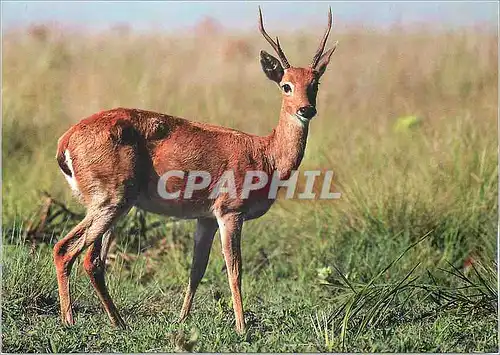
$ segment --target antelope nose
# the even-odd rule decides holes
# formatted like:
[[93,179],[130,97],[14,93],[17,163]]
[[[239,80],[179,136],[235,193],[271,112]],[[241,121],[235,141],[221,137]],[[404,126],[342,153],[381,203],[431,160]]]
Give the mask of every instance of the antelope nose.
[[297,111],[297,114],[304,118],[311,119],[315,116],[317,112],[314,106],[310,105],[302,107]]

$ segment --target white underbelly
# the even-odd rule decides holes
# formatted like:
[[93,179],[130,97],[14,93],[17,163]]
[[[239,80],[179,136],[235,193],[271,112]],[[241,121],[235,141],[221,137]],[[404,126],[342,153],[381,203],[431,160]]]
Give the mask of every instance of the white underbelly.
[[257,201],[253,202],[248,210],[245,214],[245,219],[247,220],[257,218],[261,216],[267,212],[275,201],[275,200],[264,199]]
[[161,199],[152,199],[147,196],[140,194],[135,203],[137,207],[151,213],[162,215],[175,217],[183,219],[193,219],[201,217],[214,217],[208,206],[184,202],[182,203],[176,200],[169,201]]
[[[148,212],[162,215],[175,217],[183,219],[194,219],[202,217],[206,217],[211,218],[215,217],[214,213],[211,208],[213,200],[199,201],[190,200],[185,201],[173,200],[167,200],[159,198],[153,199],[149,196],[143,193],[141,193],[135,203],[135,206]],[[267,212],[275,201],[276,200],[263,199],[261,200],[253,201],[244,214],[244,219],[248,220],[260,217]]]

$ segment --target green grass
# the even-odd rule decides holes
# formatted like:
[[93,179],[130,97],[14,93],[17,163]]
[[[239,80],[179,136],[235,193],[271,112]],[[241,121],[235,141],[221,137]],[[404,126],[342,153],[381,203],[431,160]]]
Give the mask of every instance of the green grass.
[[[349,235],[335,247],[326,242],[333,236],[332,230],[325,228],[315,236],[305,232],[314,228],[298,223],[279,227],[274,216],[266,216],[262,222],[249,224],[243,243],[245,273],[243,284],[245,314],[249,329],[243,337],[234,333],[234,317],[219,244],[215,243],[211,261],[206,276],[199,289],[191,317],[183,324],[176,323],[190,264],[189,234],[191,223],[187,223],[186,232],[173,239],[174,231],[165,229],[171,248],[153,258],[135,254],[138,258],[130,263],[119,257],[108,270],[109,288],[131,329],[124,331],[112,328],[98,301],[81,266],[77,265],[72,277],[77,323],[73,328],[64,328],[59,322],[56,280],[49,246],[33,248],[11,242],[23,238],[11,236],[4,247],[4,289],[2,306],[4,351],[17,352],[45,351],[74,352],[130,352],[188,350],[211,352],[220,351],[364,351],[414,351],[445,352],[496,351],[497,337],[496,295],[488,290],[496,290],[496,264],[477,264],[478,272],[468,269],[454,276],[455,269],[446,263],[442,252],[433,245],[433,233],[412,244],[410,235],[373,234],[370,239],[380,247],[367,247],[369,240],[355,239]],[[131,252],[135,247],[118,243],[116,249]],[[322,242],[312,245],[313,238]],[[197,339],[192,344],[189,340],[190,336]]]
[[[318,117],[313,120],[302,169],[335,170],[335,185],[343,198],[333,201],[280,201],[263,217],[245,224],[243,234],[243,294],[248,333],[236,335],[231,299],[219,243],[215,242],[205,278],[199,288],[191,316],[184,324],[177,323],[191,262],[194,224],[146,214],[147,234],[140,233],[140,215],[133,213],[119,223],[107,275],[110,292],[130,328],[125,331],[112,328],[79,262],[75,265],[71,279],[77,325],[66,329],[59,322],[57,286],[50,248],[76,221],[59,218],[47,240],[33,244],[22,232],[36,214],[43,189],[79,213],[84,211],[73,199],[54,159],[57,138],[74,122],[96,111],[117,106],[138,107],[228,126],[264,136],[276,125],[279,102],[278,92],[262,73],[257,60],[258,50],[265,44],[260,37],[212,36],[208,42],[202,33],[191,38],[113,32],[90,35],[39,28],[3,34],[3,50],[2,317],[2,351],[7,352],[143,352],[151,351],[372,352],[498,352],[497,291],[498,164],[497,112],[498,108],[497,38],[494,31],[477,29],[436,32],[426,29],[376,33],[356,28],[334,36],[341,42],[322,81],[318,99]],[[318,38],[296,34],[281,37],[292,64],[309,62]],[[193,48],[213,56],[193,56]],[[242,42],[252,54],[240,49]]]

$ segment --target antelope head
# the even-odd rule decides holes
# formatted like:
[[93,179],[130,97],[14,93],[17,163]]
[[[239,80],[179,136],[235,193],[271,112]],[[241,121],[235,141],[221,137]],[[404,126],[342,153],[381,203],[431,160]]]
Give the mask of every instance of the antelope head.
[[291,67],[280,45],[278,37],[275,42],[267,33],[264,28],[262,14],[259,6],[259,30],[276,52],[280,59],[275,57],[263,50],[260,53],[260,60],[262,68],[267,77],[278,84],[281,89],[282,93],[283,104],[282,109],[290,116],[298,119],[301,123],[306,124],[316,115],[316,98],[320,79],[326,69],[332,55],[336,48],[337,41],[332,48],[324,52],[325,46],[328,38],[332,23],[332,17],[331,8],[329,9],[328,18],[328,24],[324,35],[310,65],[305,68]]

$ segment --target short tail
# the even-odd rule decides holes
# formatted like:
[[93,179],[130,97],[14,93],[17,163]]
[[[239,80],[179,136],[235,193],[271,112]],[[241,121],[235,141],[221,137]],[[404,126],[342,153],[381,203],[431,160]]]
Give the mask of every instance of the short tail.
[[69,136],[71,135],[65,134],[59,139],[56,157],[58,164],[60,168],[67,176],[72,177],[72,173],[71,169],[67,166],[65,152],[68,146]]

